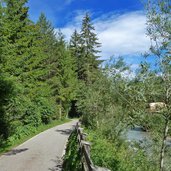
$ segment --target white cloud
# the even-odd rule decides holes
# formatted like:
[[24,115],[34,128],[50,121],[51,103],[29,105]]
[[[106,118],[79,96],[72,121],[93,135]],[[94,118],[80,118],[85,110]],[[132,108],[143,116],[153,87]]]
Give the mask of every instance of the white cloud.
[[[123,14],[112,14],[112,13],[100,16],[100,17],[92,21],[95,27],[99,40],[102,44],[101,50],[102,52],[101,54],[102,58],[106,59],[113,55],[134,55],[139,53],[143,53],[148,50],[150,43],[149,38],[147,38],[145,34],[146,26],[146,16],[140,11],[136,11],[138,12],[131,12]],[[80,30],[81,21],[84,13],[85,13],[85,11],[81,11],[81,12],[77,14],[75,18],[66,25],[66,26],[67,27],[61,28],[62,32],[66,35],[66,39],[69,40],[70,36],[73,32],[75,29]]]
[[148,38],[146,37],[145,32],[146,24],[145,26],[146,20],[146,19],[145,15],[139,12],[132,12],[134,13],[129,13],[118,16],[112,16],[108,18],[101,20],[100,19],[96,21],[95,26],[98,33],[98,36],[101,43],[102,41],[102,56],[106,58],[109,55],[115,54],[116,55],[128,55],[133,54],[142,53],[148,50],[149,44],[150,42]]
[[[69,41],[72,34],[76,29],[78,32],[79,32],[81,28],[82,20],[86,12],[90,12],[88,11],[83,10],[79,10],[75,11],[73,15],[75,16],[73,17],[72,19],[70,15],[69,20],[66,26],[62,28],[60,28],[60,29],[62,32],[65,36],[66,40]],[[60,30],[58,29],[54,29],[57,31]]]
[[140,65],[138,64],[133,64],[130,66],[131,70],[135,71],[135,70],[139,69]]

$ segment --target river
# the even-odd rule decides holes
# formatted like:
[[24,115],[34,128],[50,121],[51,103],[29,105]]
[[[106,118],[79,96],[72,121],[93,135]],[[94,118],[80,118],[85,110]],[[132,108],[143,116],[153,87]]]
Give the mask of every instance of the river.
[[[142,127],[138,126],[136,126],[136,127],[127,131],[126,135],[126,139],[129,141],[133,141],[142,143],[145,142],[150,142],[151,140],[150,136],[148,132],[143,131]],[[171,138],[168,138],[166,144],[171,147]]]

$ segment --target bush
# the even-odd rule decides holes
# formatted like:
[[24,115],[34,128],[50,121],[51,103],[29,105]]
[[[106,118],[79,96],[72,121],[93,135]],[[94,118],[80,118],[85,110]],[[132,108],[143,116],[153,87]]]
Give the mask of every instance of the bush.
[[53,100],[52,100],[48,98],[42,97],[40,97],[36,99],[36,104],[39,109],[39,110],[41,117],[42,123],[47,124],[51,122],[53,117],[55,113],[56,105]]
[[64,157],[63,170],[64,171],[82,171],[81,166],[81,155],[78,144],[77,139],[77,135],[75,130],[70,136],[70,138],[69,138],[66,150],[66,153]]
[[88,140],[92,143],[91,150],[91,158],[94,164],[98,166],[105,167],[109,169],[117,171],[118,170],[118,166],[119,162],[117,156],[117,152],[114,145],[101,137],[102,136],[96,133],[91,131],[90,133],[88,130]]
[[135,151],[135,149],[129,147],[128,145],[118,138],[116,141],[112,141],[107,139],[96,131],[93,131],[87,130],[88,134],[88,140],[92,143],[91,150],[91,158],[95,165],[108,168],[112,171],[157,171],[157,169],[155,165],[153,165],[149,158],[149,156],[147,156],[143,150],[139,149],[137,150],[139,151]]

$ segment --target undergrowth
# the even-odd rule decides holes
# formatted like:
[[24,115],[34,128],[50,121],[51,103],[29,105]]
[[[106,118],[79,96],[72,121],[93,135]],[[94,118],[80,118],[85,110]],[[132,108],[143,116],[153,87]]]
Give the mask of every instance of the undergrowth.
[[53,127],[70,121],[69,119],[65,119],[61,120],[55,120],[50,122],[52,123],[46,124],[41,124],[40,126],[36,127],[31,126],[27,125],[23,128],[22,126],[22,129],[18,128],[18,130],[14,135],[10,137],[5,141],[0,141],[0,154],[1,154],[8,151],[29,139],[38,134],[48,129]]
[[70,136],[68,142],[65,155],[64,158],[63,167],[63,171],[82,171],[81,166],[81,155],[77,139],[77,136],[76,131],[73,131]]
[[150,159],[143,150],[139,149],[137,152],[136,148],[132,148],[125,142],[120,142],[123,140],[110,140],[106,138],[97,131],[87,130],[85,131],[88,133],[87,140],[91,142],[91,158],[94,164],[98,166],[104,167],[109,169],[112,171],[157,171],[157,169],[153,164]]

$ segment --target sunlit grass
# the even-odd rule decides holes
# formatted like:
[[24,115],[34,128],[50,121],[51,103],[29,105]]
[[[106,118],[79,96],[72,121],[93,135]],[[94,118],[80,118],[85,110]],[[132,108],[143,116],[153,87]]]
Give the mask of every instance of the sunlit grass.
[[31,138],[44,131],[51,128],[55,127],[55,126],[63,124],[68,122],[72,120],[69,119],[65,119],[61,120],[55,120],[51,122],[52,123],[46,125],[44,124],[43,124],[36,128],[33,132],[31,131],[26,135],[21,137],[21,138],[16,140],[12,143],[6,142],[8,141],[1,142],[0,152],[0,156],[1,155],[6,152],[9,151],[19,145],[23,143]]

